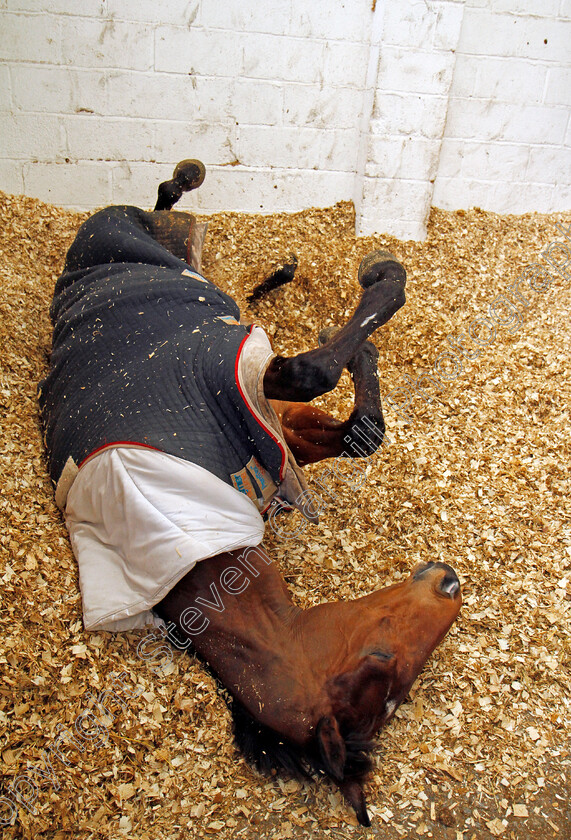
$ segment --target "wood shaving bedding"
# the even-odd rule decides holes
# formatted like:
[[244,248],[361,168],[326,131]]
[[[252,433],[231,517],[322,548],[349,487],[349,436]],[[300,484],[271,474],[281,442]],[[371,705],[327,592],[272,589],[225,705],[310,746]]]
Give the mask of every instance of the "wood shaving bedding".
[[[401,579],[419,560],[440,560],[454,566],[463,583],[464,605],[458,622],[428,664],[392,723],[378,736],[374,771],[366,789],[373,826],[363,830],[332,785],[262,777],[244,763],[232,743],[229,714],[218,686],[193,657],[175,652],[156,670],[136,650],[147,632],[87,634],[83,629],[76,566],[47,476],[37,415],[36,384],[45,372],[50,343],[49,304],[64,256],[85,214],[71,213],[33,199],[0,194],[0,202],[2,471],[0,699],[0,819],[10,819],[10,800],[27,804],[3,831],[5,838],[131,838],[155,840],[188,837],[298,838],[311,831],[330,838],[357,836],[459,838],[564,838],[569,830],[569,633],[571,546],[569,463],[569,336],[570,282],[561,273],[544,292],[527,288],[517,330],[498,326],[494,340],[474,359],[464,357],[461,373],[424,397],[417,392],[400,416],[383,399],[390,442],[363,465],[364,479],[358,490],[349,463],[332,472],[327,461],[305,469],[312,488],[327,486],[320,523],[291,538],[267,530],[266,544],[301,607],[337,598],[354,598]],[[407,305],[375,335],[383,397],[434,370],[435,360],[489,308],[552,241],[566,241],[556,223],[569,226],[571,214],[503,216],[478,210],[451,212],[432,209],[425,243],[403,242],[388,236],[355,237],[353,204],[344,201],[331,208],[262,217],[231,213],[211,215],[203,257],[203,273],[235,297],[246,316],[267,329],[277,353],[292,354],[315,346],[320,328],[348,319],[358,299],[357,268],[362,257],[375,248],[389,249],[407,268]],[[299,259],[294,282],[248,308],[246,298],[256,284],[293,254]],[[317,402],[341,417],[352,410],[351,381],[346,373],[337,389]],[[105,717],[101,693],[112,689],[117,701]]]

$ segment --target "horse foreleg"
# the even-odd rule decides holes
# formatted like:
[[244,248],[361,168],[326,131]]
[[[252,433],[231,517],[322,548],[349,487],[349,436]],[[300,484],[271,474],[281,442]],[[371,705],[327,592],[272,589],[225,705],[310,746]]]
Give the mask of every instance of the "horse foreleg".
[[309,402],[316,397],[333,389],[336,385],[343,369],[356,356],[359,349],[373,332],[388,321],[405,304],[405,293],[406,273],[404,268],[389,252],[377,251],[369,255],[362,261],[359,271],[359,281],[364,290],[360,301],[351,319],[325,345],[290,358],[279,356],[273,358],[264,374],[264,393],[270,399]]
[[[349,360],[347,367],[352,377],[355,391],[354,408],[348,419],[344,421],[338,420],[320,409],[302,403],[272,402],[281,423],[285,439],[300,466],[347,454],[351,457],[368,456],[379,447],[383,439],[385,426],[381,406],[377,369],[378,351],[371,342],[366,342],[359,349],[354,358]],[[324,343],[333,336],[333,331],[324,331],[320,336],[320,343]],[[361,422],[367,417],[367,429]]]

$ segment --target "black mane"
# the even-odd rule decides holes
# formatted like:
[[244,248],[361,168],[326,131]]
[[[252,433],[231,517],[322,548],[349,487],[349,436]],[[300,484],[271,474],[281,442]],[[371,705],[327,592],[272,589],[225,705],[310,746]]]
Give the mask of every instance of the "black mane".
[[[311,779],[316,775],[327,775],[327,771],[317,747],[305,749],[295,744],[269,727],[257,721],[239,700],[233,697],[228,704],[233,720],[233,732],[236,743],[246,759],[261,772],[271,775],[282,770],[294,778],[303,779]],[[368,755],[373,747],[372,741],[354,733],[342,733],[346,748],[346,760],[344,770],[344,780],[362,782],[372,768],[372,762]]]
[[[317,745],[307,749],[300,747],[271,728],[257,721],[241,702],[230,693],[211,664],[194,648],[193,653],[216,682],[228,707],[232,717],[233,731],[235,742],[247,761],[255,767],[258,771],[267,775],[274,775],[278,772],[284,772],[297,779],[312,779],[316,776],[328,774]],[[340,729],[346,747],[346,759],[344,767],[344,780],[361,784],[372,769],[373,764],[368,754],[374,748],[374,741],[355,732]]]

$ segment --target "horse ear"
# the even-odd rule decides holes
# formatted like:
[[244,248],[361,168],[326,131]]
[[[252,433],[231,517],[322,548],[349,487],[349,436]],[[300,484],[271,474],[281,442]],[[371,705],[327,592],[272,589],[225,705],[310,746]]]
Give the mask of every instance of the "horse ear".
[[348,780],[337,783],[340,789],[347,802],[352,806],[355,811],[359,824],[367,827],[371,825],[370,819],[366,807],[366,802],[363,789],[360,783],[355,780]]
[[316,732],[320,753],[327,772],[334,780],[339,781],[343,779],[346,756],[346,748],[344,740],[341,735],[339,729],[338,724],[335,717],[324,716],[319,720]]

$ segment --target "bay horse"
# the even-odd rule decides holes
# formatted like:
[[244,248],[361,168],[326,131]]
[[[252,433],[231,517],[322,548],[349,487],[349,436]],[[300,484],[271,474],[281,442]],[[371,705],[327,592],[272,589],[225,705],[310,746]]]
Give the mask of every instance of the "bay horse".
[[[183,161],[160,187],[156,207],[151,213],[132,207],[109,207],[84,222],[68,252],[51,309],[54,331],[49,373],[40,385],[39,398],[50,472],[80,566],[85,628],[121,629],[135,626],[133,616],[147,605],[158,620],[168,624],[171,642],[185,649],[191,644],[231,695],[235,739],[247,758],[263,771],[284,770],[301,776],[325,775],[337,784],[362,825],[370,824],[362,785],[371,767],[372,737],[391,719],[428,659],[456,619],[461,605],[460,583],[453,569],[442,562],[419,563],[404,581],[351,601],[322,603],[304,610],[295,605],[277,567],[257,540],[219,551],[210,550],[188,559],[175,543],[179,558],[162,557],[160,540],[138,539],[149,524],[133,514],[117,472],[107,481],[116,449],[144,459],[146,482],[160,480],[164,495],[181,464],[193,470],[178,489],[180,505],[201,504],[213,480],[220,499],[243,503],[261,521],[277,498],[296,504],[295,494],[304,488],[301,466],[327,458],[369,456],[381,443],[385,429],[378,386],[377,351],[368,338],[405,304],[406,271],[392,255],[378,250],[363,259],[357,276],[363,292],[352,316],[342,328],[323,332],[317,348],[288,358],[253,343],[254,328],[241,326],[236,304],[199,273],[201,243],[193,216],[171,210],[182,194],[201,185],[206,171],[200,161]],[[356,402],[349,418],[342,421],[308,404],[316,397],[335,388],[345,367],[352,374]],[[377,436],[364,445],[358,426],[365,417]],[[103,593],[106,601],[95,619],[86,601]],[[109,556],[127,532],[137,547]],[[138,591],[132,603],[120,604],[130,586]],[[92,568],[94,556],[101,557],[102,567]]]

